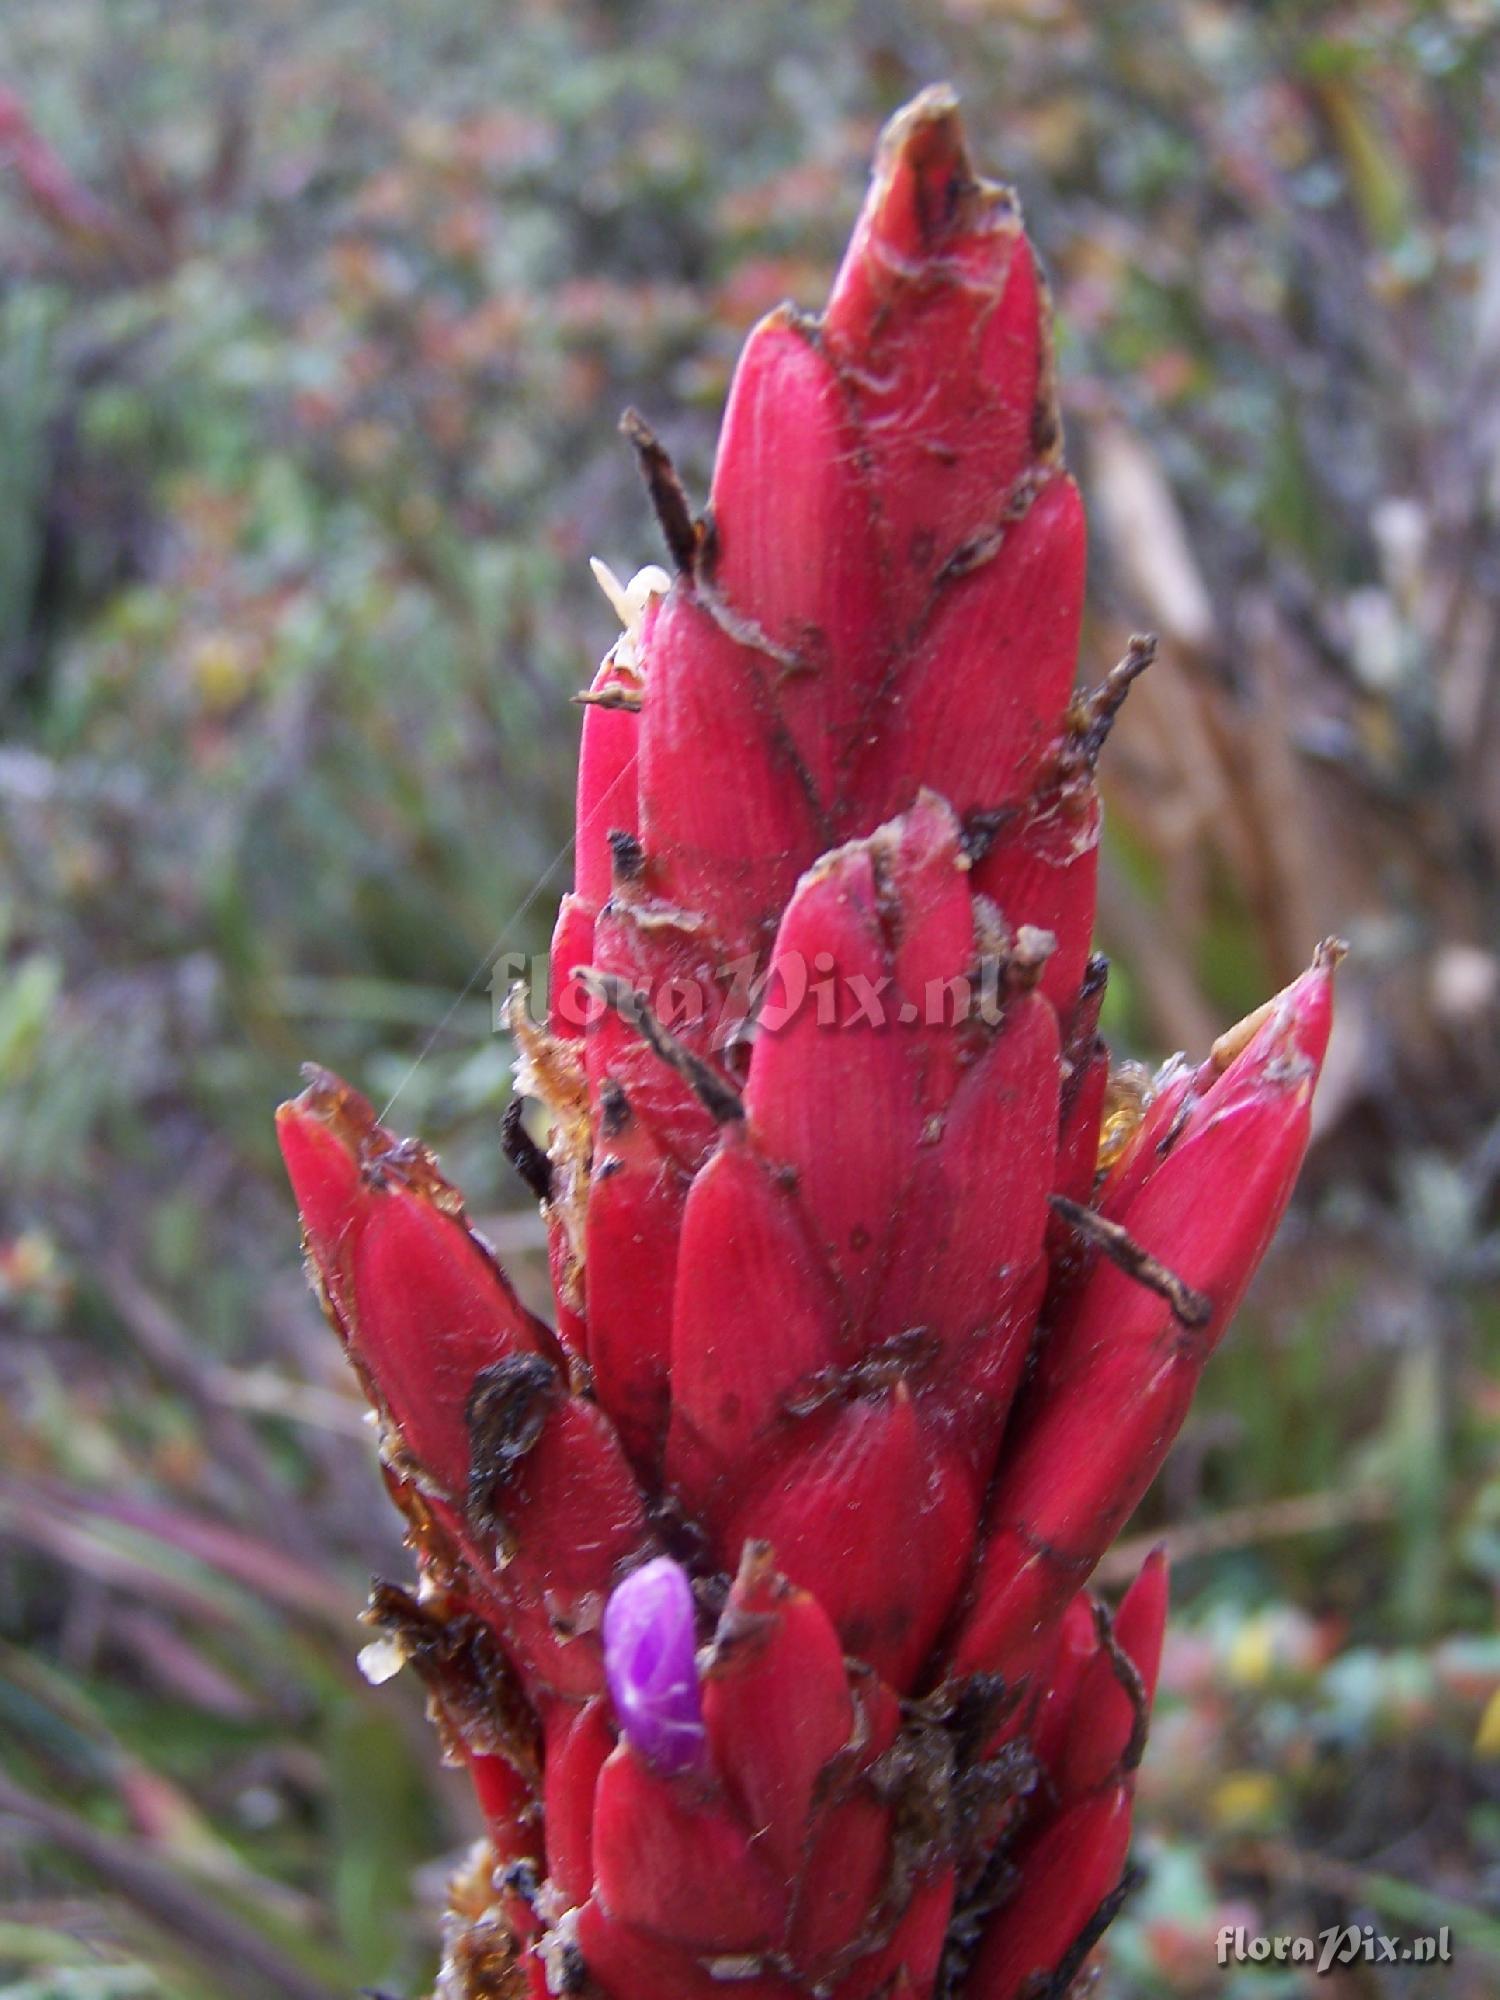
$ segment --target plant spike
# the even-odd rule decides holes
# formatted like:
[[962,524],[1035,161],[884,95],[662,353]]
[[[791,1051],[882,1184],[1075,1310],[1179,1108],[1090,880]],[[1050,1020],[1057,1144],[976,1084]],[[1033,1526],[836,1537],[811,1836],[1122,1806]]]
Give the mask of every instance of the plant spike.
[[1062,462],[1046,296],[1012,195],[974,175],[951,94],[929,90],[887,127],[869,196],[822,318],[780,309],[751,333],[730,393],[709,505],[698,519],[645,420],[626,417],[675,570],[598,576],[625,628],[584,698],[575,882],[558,915],[547,1025],[513,1002],[522,1084],[551,1121],[545,1152],[513,1115],[505,1143],[548,1218],[556,1325],[523,1308],[426,1149],[385,1132],[358,1094],[321,1072],[279,1118],[314,1285],[378,1414],[386,1483],[407,1518],[422,1590],[376,1589],[369,1671],[411,1663],[476,1787],[489,1844],[457,1888],[438,2000],[724,2000],[1010,2000],[1065,1989],[1118,1904],[1168,1595],[1164,1559],[1152,1556],[1112,1619],[1087,1591],[1092,1569],[1151,1481],[1292,1191],[1328,1031],[1333,950],[1192,1068],[1112,1089],[1098,1021],[1106,967],[1090,957],[1099,812],[1093,771],[1113,714],[1153,649],[1143,638],[1093,694],[1074,694],[1085,554],[1080,500]]

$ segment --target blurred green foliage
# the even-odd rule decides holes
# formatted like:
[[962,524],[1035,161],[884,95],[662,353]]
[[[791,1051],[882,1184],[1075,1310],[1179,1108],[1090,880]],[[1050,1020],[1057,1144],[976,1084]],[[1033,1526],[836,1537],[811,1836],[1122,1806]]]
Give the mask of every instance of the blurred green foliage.
[[416,1991],[430,1964],[442,1868],[472,1829],[406,1689],[367,1690],[352,1669],[365,1575],[403,1567],[352,1395],[303,1290],[269,1119],[305,1056],[336,1066],[433,1142],[533,1288],[539,1239],[495,1139],[511,1052],[490,1029],[486,955],[540,947],[563,887],[578,688],[611,635],[586,556],[628,569],[658,553],[614,419],[627,402],[649,410],[701,494],[718,410],[744,329],[783,296],[816,305],[855,208],[878,121],[925,81],[958,83],[981,159],[1019,184],[1059,298],[1067,420],[1097,533],[1088,673],[1141,621],[1168,641],[1114,745],[1104,938],[1115,959],[1111,1032],[1137,1054],[1202,1040],[1292,969],[1323,927],[1353,935],[1342,1050],[1301,1205],[1146,1512],[1179,1546],[1179,1627],[1140,1817],[1150,1881],[1117,1936],[1122,1994],[1316,1991],[1227,1980],[1209,1961],[1219,1923],[1455,1925],[1454,1993],[1494,1991],[1500,1827],[1500,1664],[1491,1639],[1500,1565],[1497,1035],[1500,284],[1498,10],[1482,1],[1235,5],[1223,0],[938,0],[701,7],[665,0],[400,6],[363,0],[11,0],[0,21],[0,684],[0,1408],[0,1825],[0,1995],[16,2000]]

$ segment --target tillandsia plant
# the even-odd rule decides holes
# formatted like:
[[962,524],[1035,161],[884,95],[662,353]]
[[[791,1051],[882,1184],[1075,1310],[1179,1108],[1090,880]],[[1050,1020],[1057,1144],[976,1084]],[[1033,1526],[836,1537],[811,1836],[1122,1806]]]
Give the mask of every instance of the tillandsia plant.
[[1063,466],[1045,294],[1012,195],[975,177],[951,96],[928,91],[888,127],[868,199],[821,319],[782,309],[753,331],[733,382],[709,505],[698,518],[645,424],[629,419],[674,566],[610,588],[627,627],[585,697],[574,888],[558,916],[547,1021],[514,1006],[523,1092],[546,1108],[546,1148],[512,1115],[509,1150],[540,1196],[551,1237],[555,1324],[526,1311],[426,1149],[386,1132],[357,1093],[321,1072],[279,1118],[315,1286],[378,1415],[386,1485],[407,1519],[421,1586],[376,1588],[371,1671],[416,1667],[450,1755],[470,1769],[489,1834],[456,1883],[439,1993],[449,2000],[581,1993],[617,2000],[916,2000],[1062,1994],[1116,1906],[1166,1607],[1165,1563],[1153,1556],[1112,1616],[1085,1588],[1097,1561],[1151,1482],[1293,1187],[1328,1029],[1333,948],[1196,1067],[1179,1061],[1145,1090],[1114,1078],[1096,1028],[1107,968],[1090,953],[1099,816],[1093,769],[1112,716],[1151,648],[1141,640],[1093,692],[1074,692],[1085,557],[1080,499]]

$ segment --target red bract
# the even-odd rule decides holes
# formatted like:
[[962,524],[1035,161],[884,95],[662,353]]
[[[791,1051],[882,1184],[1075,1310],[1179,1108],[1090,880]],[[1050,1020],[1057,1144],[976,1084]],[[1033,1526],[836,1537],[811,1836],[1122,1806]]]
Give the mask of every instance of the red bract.
[[1083,518],[1061,458],[1044,293],[1011,196],[974,178],[951,99],[930,91],[894,121],[826,315],[773,314],[750,338],[732,389],[709,511],[695,520],[655,439],[630,419],[676,568],[608,587],[627,629],[589,691],[580,771],[576,882],[557,919],[548,1025],[515,1010],[524,1088],[551,1120],[545,1156],[512,1124],[513,1152],[542,1197],[551,1239],[555,1328],[524,1311],[427,1152],[386,1133],[354,1092],[320,1075],[280,1119],[315,1282],[378,1413],[388,1485],[410,1521],[422,1592],[377,1591],[375,1667],[412,1660],[475,1781],[491,1844],[460,1886],[442,1996],[592,1993],[610,2000],[918,2000],[1060,1992],[1116,1905],[1166,1606],[1165,1564],[1153,1557],[1112,1621],[1085,1590],[1096,1562],[1150,1483],[1292,1190],[1327,1032],[1333,950],[1201,1066],[1167,1075],[1128,1143],[1099,1144],[1109,1060],[1096,1031],[1106,968],[1091,958],[1099,748],[1149,645],[1140,641],[1092,695],[1072,692],[1083,583]]

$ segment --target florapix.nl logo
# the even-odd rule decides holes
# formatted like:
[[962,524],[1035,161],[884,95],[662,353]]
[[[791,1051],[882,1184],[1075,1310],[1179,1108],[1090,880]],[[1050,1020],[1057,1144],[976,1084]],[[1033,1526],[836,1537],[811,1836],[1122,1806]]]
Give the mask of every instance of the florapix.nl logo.
[[1409,1936],[1384,1934],[1367,1924],[1328,1927],[1314,1935],[1271,1935],[1250,1933],[1245,1927],[1224,1926],[1217,1935],[1217,1962],[1220,1967],[1242,1964],[1304,1964],[1321,1975],[1355,1964],[1451,1964],[1453,1955],[1450,1932],[1446,1925],[1433,1933]]
[[[779,1033],[802,1018],[827,1031],[878,1031],[892,1028],[951,1027],[971,1021],[998,1027],[1008,998],[1035,983],[1055,945],[1051,932],[1023,925],[1010,940],[976,953],[966,971],[906,988],[894,973],[840,967],[831,952],[778,951],[768,960],[748,955],[720,964],[680,965],[656,979],[638,977],[628,982],[636,1010],[643,1006],[668,1033],[695,1036],[706,1028],[708,1049],[719,1052],[760,1035]],[[507,1026],[519,991],[532,1019],[579,1033],[620,1002],[621,980],[591,967],[554,966],[546,955],[505,952],[493,964],[490,986],[496,1028]]]

